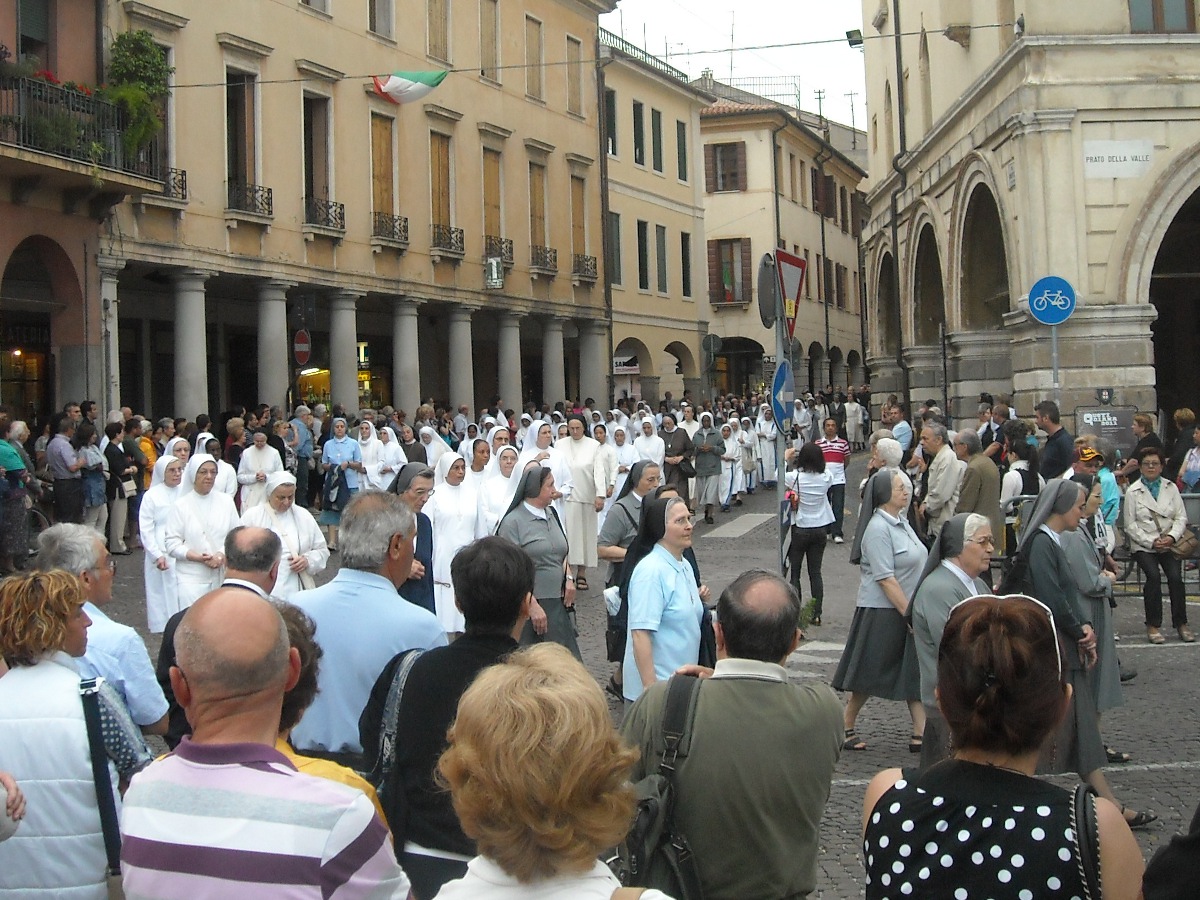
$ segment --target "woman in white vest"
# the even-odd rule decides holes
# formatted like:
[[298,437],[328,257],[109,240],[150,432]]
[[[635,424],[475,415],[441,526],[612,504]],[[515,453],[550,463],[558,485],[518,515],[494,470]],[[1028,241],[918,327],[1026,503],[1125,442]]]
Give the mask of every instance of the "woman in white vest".
[[276,582],[270,594],[278,598],[286,598],[301,590],[306,590],[316,586],[314,576],[325,569],[330,555],[325,538],[313,515],[306,509],[295,504],[296,478],[289,472],[272,473],[266,484],[267,502],[254,507],[242,515],[241,525],[262,527],[274,532],[281,538],[282,554]]
[[[217,471],[216,461],[207,454],[195,454],[189,461],[183,477],[183,484],[192,488],[176,501],[168,517],[164,543],[166,550],[176,561],[179,609],[190,607],[200,597],[219,586],[224,570],[224,540],[229,531],[239,524],[238,514],[232,500],[226,495],[213,490]],[[271,448],[270,452],[278,459],[278,454]]]

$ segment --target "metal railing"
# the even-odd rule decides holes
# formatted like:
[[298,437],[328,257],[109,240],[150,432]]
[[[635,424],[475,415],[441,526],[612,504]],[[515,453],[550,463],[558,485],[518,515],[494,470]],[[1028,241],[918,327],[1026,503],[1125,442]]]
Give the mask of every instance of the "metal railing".
[[273,216],[273,193],[271,188],[238,181],[229,181],[228,186],[228,208],[264,216]]
[[431,245],[433,249],[459,254],[464,253],[465,239],[463,229],[449,225],[433,224]]
[[407,244],[409,240],[409,222],[406,216],[375,212],[372,215],[372,236]]
[[558,272],[557,249],[532,244],[531,249],[531,267],[537,269],[553,272]]
[[186,170],[168,167],[164,180],[163,195],[176,200],[188,200],[187,174]]
[[330,229],[345,230],[345,217],[344,204],[342,203],[321,198],[310,197],[305,199],[305,224],[313,225]]
[[497,236],[487,235],[485,239],[485,258],[499,257],[505,266],[512,266],[514,262],[514,245],[512,240]]
[[685,83],[690,82],[687,74],[613,33],[601,28],[599,34],[601,43],[637,60],[660,72]]
[[582,280],[595,281],[598,277],[598,272],[597,257],[583,254],[573,254],[572,261],[572,275]]
[[131,151],[125,146],[126,117],[118,107],[99,98],[30,77],[0,76],[0,143],[18,146],[106,169],[118,171],[155,180],[162,180],[163,170],[157,138]]

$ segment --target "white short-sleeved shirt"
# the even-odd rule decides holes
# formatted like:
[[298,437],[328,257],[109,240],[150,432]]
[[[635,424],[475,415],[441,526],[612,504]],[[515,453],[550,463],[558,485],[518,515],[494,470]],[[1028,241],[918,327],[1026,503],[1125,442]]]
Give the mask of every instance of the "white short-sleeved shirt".
[[[437,900],[608,900],[621,885],[604,863],[597,861],[590,871],[580,875],[564,876],[523,885],[506,873],[495,863],[481,855],[472,860],[464,877],[446,884],[437,895]],[[669,896],[655,889],[648,889],[642,895],[642,900],[673,900]]]

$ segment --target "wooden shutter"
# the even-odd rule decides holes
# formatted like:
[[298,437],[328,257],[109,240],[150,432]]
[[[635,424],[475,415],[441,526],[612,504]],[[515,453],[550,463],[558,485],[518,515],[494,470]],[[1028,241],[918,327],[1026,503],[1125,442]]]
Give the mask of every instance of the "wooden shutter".
[[530,243],[535,246],[546,246],[545,167],[537,163],[530,163],[529,168],[530,196]]
[[720,266],[719,240],[707,240],[707,249],[708,281],[710,303],[718,303],[723,302],[723,289]]
[[823,213],[825,217],[830,218],[837,219],[837,189],[832,175],[825,175],[823,189]]
[[703,149],[705,176],[705,189],[706,193],[716,193],[716,174],[715,145],[711,144],[705,144]]
[[542,52],[542,26],[539,21],[527,16],[525,22],[526,58],[526,71],[527,77],[526,92],[529,96],[540,99],[543,95]]
[[484,232],[486,236],[503,237],[503,230],[501,218],[501,155],[497,150],[483,149],[483,174]]
[[747,153],[745,141],[736,143],[737,189],[740,191],[747,191]]
[[498,19],[499,15],[498,0],[481,0],[480,9],[480,22],[481,70],[484,77],[494,80],[498,80]]
[[572,247],[572,253],[577,254],[586,254],[586,183],[584,178],[577,176],[571,176],[571,183]]
[[567,80],[567,108],[569,112],[582,115],[582,52],[580,40],[572,38],[567,38],[566,46]]
[[[751,302],[753,294],[753,280],[754,276],[753,267],[754,266],[751,249],[751,241],[748,236],[740,240],[742,279],[742,294],[739,300],[744,303]],[[744,154],[744,144],[741,144],[742,151]]]
[[430,155],[431,185],[431,203],[432,223],[436,225],[452,226],[450,196],[450,140],[448,136],[432,132],[430,141],[431,151]]
[[428,52],[430,56],[442,60],[449,60],[448,7],[449,0],[428,0],[427,6],[428,14]]
[[394,168],[392,122],[391,118],[372,113],[371,119],[372,187],[372,210],[376,212],[392,214],[394,210],[394,193],[393,176]]

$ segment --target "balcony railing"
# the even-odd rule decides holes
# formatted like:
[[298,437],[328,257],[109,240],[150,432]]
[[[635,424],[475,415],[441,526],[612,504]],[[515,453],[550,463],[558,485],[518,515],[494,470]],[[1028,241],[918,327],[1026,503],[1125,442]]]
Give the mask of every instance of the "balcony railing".
[[555,273],[558,271],[557,254],[557,249],[536,245],[531,245],[531,268],[547,272]]
[[581,254],[573,254],[572,261],[572,276],[581,281],[595,282],[598,277],[598,271],[597,258],[593,256]]
[[375,212],[372,215],[372,236],[398,243],[409,244],[409,222],[406,216]]
[[464,252],[465,241],[463,229],[447,225],[433,224],[432,229],[431,249],[461,256]]
[[163,195],[172,199],[184,201],[188,200],[188,193],[187,174],[186,170],[174,168],[167,168],[164,182]]
[[600,42],[660,72],[685,83],[689,80],[687,74],[613,33],[601,28],[599,32]]
[[731,289],[726,288],[719,291],[710,291],[710,304],[715,307],[724,307],[729,308],[746,306],[750,301],[749,291],[744,288],[740,289],[740,296]]
[[155,180],[162,180],[163,169],[156,139],[132,152],[127,152],[124,139],[126,127],[125,116],[117,106],[95,97],[29,77],[0,76],[0,143],[12,145],[107,169]]
[[507,268],[514,264],[514,247],[513,240],[487,234],[485,238],[485,258],[499,257]]
[[322,198],[316,198],[310,197],[305,200],[305,224],[345,231],[345,221],[344,204]]
[[238,181],[230,181],[228,185],[228,208],[263,216],[273,216],[273,193],[271,188]]

